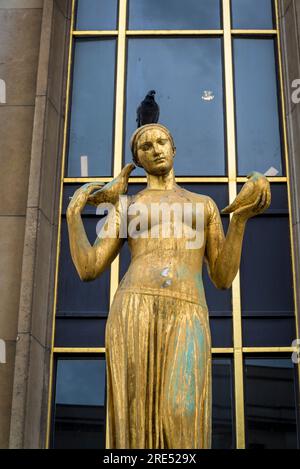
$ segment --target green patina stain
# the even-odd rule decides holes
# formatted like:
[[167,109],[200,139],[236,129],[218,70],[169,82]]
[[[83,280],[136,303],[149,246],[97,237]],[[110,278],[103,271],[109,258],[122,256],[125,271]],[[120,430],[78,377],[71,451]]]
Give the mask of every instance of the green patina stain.
[[184,264],[177,266],[177,275],[179,279],[183,279],[188,277],[190,276],[190,272],[188,268],[185,264]]
[[[186,335],[185,339],[186,343],[186,347],[178,353],[175,365],[176,371],[172,388],[172,400],[174,408],[178,407],[177,400],[180,395],[180,400],[184,402],[185,409],[189,414],[195,411],[196,389],[195,369],[204,368],[203,357],[203,353],[199,353],[199,362],[195,363],[196,358],[195,349],[198,348],[203,350],[204,342],[204,332],[201,324],[197,318],[193,322],[192,326],[188,325],[186,331]],[[177,335],[176,347],[178,343],[178,337]]]

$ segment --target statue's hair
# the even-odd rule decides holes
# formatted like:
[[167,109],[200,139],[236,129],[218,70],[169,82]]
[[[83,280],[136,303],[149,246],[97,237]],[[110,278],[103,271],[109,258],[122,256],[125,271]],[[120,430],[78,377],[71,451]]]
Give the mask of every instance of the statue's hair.
[[160,124],[153,123],[151,124],[147,124],[140,127],[134,132],[131,138],[130,144],[133,160],[136,166],[142,167],[138,159],[137,154],[137,143],[142,134],[147,131],[154,128],[159,129],[165,132],[169,138],[171,142],[174,152],[174,154],[176,149],[173,138],[169,130],[164,126]]

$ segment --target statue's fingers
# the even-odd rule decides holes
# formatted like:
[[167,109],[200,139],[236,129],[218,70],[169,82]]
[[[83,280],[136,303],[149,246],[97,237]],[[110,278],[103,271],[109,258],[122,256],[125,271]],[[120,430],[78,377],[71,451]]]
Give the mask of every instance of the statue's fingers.
[[263,191],[262,195],[261,196],[260,200],[258,204],[258,208],[259,210],[263,210],[265,208],[267,193],[266,195],[266,191]]
[[227,206],[221,210],[221,213],[224,214],[228,214],[232,212],[232,208],[233,204],[231,204]]

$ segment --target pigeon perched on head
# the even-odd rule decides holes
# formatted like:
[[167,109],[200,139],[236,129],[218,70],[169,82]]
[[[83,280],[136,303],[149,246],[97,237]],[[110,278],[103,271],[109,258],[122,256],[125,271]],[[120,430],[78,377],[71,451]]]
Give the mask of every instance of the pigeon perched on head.
[[137,127],[142,127],[140,126],[153,123],[157,123],[159,118],[159,111],[160,113],[159,107],[155,100],[155,94],[156,94],[155,90],[150,90],[143,100],[139,106],[137,110]]

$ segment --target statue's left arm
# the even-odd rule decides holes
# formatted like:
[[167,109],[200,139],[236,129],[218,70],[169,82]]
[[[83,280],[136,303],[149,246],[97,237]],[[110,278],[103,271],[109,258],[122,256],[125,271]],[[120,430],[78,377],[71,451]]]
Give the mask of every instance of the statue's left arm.
[[269,207],[271,199],[270,187],[267,180],[264,176],[255,174],[256,180],[252,177],[245,185],[235,200],[230,206],[222,211],[226,213],[233,213],[227,233],[225,238],[219,211],[215,203],[210,198],[208,202],[208,218],[206,230],[206,245],[205,256],[208,266],[209,274],[211,279],[217,288],[226,289],[230,287],[238,271],[240,264],[243,240],[246,223],[248,219],[264,211]]

